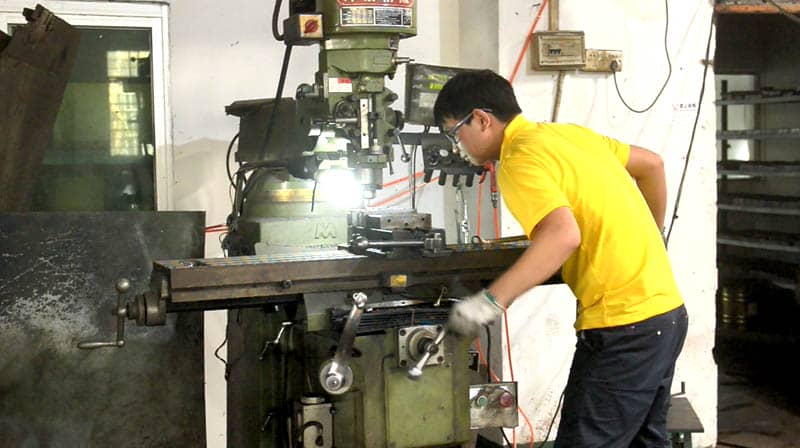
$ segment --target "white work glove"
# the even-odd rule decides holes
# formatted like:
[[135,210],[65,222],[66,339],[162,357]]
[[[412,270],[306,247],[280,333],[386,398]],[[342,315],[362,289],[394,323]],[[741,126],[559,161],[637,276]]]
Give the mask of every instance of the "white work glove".
[[484,289],[477,293],[463,299],[454,305],[451,310],[448,322],[448,329],[452,332],[467,337],[475,337],[479,335],[482,326],[491,323],[501,315],[504,309],[489,292],[488,290]]

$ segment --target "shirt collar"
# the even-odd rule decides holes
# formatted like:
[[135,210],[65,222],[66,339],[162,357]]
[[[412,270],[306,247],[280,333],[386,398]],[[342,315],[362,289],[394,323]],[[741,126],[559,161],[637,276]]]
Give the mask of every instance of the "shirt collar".
[[507,153],[507,148],[512,140],[515,138],[518,133],[530,123],[522,114],[519,114],[510,121],[506,126],[504,130],[504,138],[501,146],[500,159],[502,160]]

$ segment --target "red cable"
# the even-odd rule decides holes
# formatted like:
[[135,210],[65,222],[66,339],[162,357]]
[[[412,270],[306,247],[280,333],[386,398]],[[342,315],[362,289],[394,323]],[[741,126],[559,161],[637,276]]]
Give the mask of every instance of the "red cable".
[[[513,70],[509,78],[509,83],[513,84],[515,80],[522,62],[532,39],[534,32],[543,12],[547,5],[548,0],[543,0],[536,16],[528,32],[523,46],[519,54]],[[507,314],[504,310],[505,329],[507,342],[509,365],[512,381],[514,381],[513,365],[511,361],[511,346],[508,325]],[[522,414],[531,433],[530,443],[530,447],[533,448],[534,435],[532,426],[527,416],[519,405],[517,410]],[[499,234],[497,212],[496,207],[494,211],[495,219],[495,230],[496,238]],[[516,433],[514,429],[513,433],[513,445],[516,445]],[[492,173],[495,171],[492,168]]]
[[486,166],[490,175],[490,187],[493,210],[494,238],[496,239],[500,237],[499,218],[498,206],[499,198],[496,175],[496,167],[494,163],[487,163]]
[[480,338],[476,338],[474,342],[480,359],[482,363],[487,369],[491,376],[495,382],[502,382],[500,378],[499,379],[489,365],[488,362],[483,355],[481,348],[480,342]]
[[[482,364],[486,367],[488,372],[495,382],[503,382],[497,376],[491,368],[488,363],[482,352],[479,338],[476,338],[474,342],[480,359]],[[518,402],[518,411],[523,417],[531,433],[531,438],[529,442],[529,448],[534,448],[534,435],[532,425],[529,419],[522,408]],[[512,430],[513,436],[515,440],[515,432],[516,431]]]
[[[394,180],[383,184],[382,188],[387,188],[401,183],[409,179],[412,176],[405,176],[405,177]],[[424,173],[423,171],[419,171],[414,174],[414,177],[417,178],[422,177]]]
[[536,17],[531,26],[526,37],[523,47],[520,52],[513,70],[511,75],[509,78],[509,82],[513,84],[525,55],[532,39],[535,29],[544,10],[547,5],[548,0],[543,0]]
[[477,192],[477,225],[476,234],[480,239],[481,233],[481,219],[482,215],[481,210],[482,204],[482,197],[483,183],[482,180],[479,184]]
[[[382,200],[375,204],[368,206],[371,208],[376,208],[393,202],[401,198],[406,195],[410,194],[410,190],[403,190],[401,192]],[[430,183],[432,183],[438,180],[440,176],[437,176],[432,178],[429,182],[419,185],[415,187],[415,191],[420,189],[424,187]]]
[[207,233],[224,232],[228,230],[227,225],[223,224],[220,224],[216,225],[205,227],[205,233]]

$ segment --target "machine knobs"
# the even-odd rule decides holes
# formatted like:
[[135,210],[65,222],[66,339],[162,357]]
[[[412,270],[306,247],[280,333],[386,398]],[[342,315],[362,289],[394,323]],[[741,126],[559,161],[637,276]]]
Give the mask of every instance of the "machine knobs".
[[422,377],[422,369],[427,363],[429,358],[438,351],[440,343],[443,341],[446,334],[446,329],[442,328],[436,336],[434,340],[426,339],[421,342],[426,347],[423,355],[419,360],[416,365],[409,369],[407,373],[409,379],[418,380]]
[[130,288],[131,285],[129,279],[125,278],[121,278],[116,281],[115,287],[118,293],[123,294],[127,292]]
[[362,292],[357,292],[352,295],[352,297],[354,306],[358,308],[358,309],[362,309],[364,308],[366,304],[368,299],[367,295]]

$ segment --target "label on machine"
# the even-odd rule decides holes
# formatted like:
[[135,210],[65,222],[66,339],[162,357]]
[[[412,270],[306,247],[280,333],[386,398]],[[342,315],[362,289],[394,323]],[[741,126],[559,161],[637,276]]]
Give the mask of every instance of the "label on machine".
[[396,7],[409,8],[413,6],[415,0],[336,0],[340,6],[375,6]]
[[329,77],[328,82],[328,89],[330,93],[352,93],[353,89],[352,80],[349,78]]
[[410,7],[341,7],[341,22],[342,26],[380,26],[403,27],[411,27],[413,23],[412,10]]

